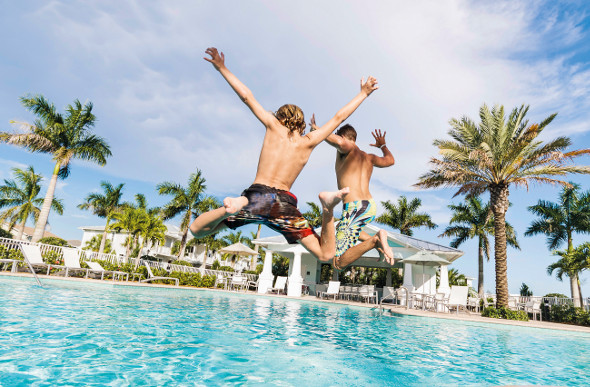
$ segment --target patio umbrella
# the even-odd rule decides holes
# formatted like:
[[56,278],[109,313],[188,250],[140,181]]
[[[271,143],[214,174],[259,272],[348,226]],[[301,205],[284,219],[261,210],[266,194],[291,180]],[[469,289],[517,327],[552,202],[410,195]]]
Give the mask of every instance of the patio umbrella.
[[252,249],[245,245],[239,242],[223,248],[219,250],[219,252],[224,253],[231,254],[239,256],[247,256],[258,255],[258,253]]
[[428,251],[422,250],[415,254],[402,260],[403,263],[413,263],[418,264],[419,262],[422,266],[422,271],[423,283],[424,285],[424,266],[439,266],[442,264],[450,264],[450,262],[443,258]]

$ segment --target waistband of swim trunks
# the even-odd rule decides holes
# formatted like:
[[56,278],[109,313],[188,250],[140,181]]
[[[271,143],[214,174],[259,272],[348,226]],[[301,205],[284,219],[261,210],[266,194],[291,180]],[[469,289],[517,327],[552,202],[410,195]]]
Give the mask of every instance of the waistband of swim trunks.
[[261,184],[255,183],[257,184],[252,184],[249,188],[257,191],[273,193],[277,193],[286,194],[290,196],[296,201],[298,200],[296,196],[292,193],[288,191],[279,189],[277,188],[268,186]]
[[343,211],[346,211],[350,206],[354,206],[356,207],[362,205],[363,202],[367,202],[371,205],[375,205],[375,202],[373,198],[370,199],[354,201],[343,203]]

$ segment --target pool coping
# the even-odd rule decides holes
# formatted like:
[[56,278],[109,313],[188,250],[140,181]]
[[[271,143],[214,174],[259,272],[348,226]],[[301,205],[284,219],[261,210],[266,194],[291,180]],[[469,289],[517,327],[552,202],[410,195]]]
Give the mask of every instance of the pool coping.
[[[47,279],[53,281],[62,281],[83,282],[97,284],[104,286],[127,286],[171,289],[187,291],[204,291],[219,292],[229,294],[239,294],[267,298],[279,298],[287,300],[312,302],[341,305],[379,310],[379,305],[356,302],[347,300],[330,300],[320,299],[314,296],[305,295],[300,297],[290,297],[285,295],[269,294],[260,294],[252,291],[240,292],[211,288],[200,288],[185,286],[131,282],[80,278],[72,277],[64,277],[41,275],[36,275],[41,279]],[[400,316],[411,316],[463,321],[490,324],[495,324],[552,330],[564,331],[590,334],[590,327],[541,321],[523,321],[507,320],[483,317],[478,313],[461,313],[457,314],[449,313],[441,313],[411,309],[406,309],[403,307],[387,305],[383,305],[383,310],[389,311],[392,314]],[[0,276],[12,277],[29,278],[34,279],[33,275],[29,273],[19,272],[15,273],[7,272],[0,272]]]

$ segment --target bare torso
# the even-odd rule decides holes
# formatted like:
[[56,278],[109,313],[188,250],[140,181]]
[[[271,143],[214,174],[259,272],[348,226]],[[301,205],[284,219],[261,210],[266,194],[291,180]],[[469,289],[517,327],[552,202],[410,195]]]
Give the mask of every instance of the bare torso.
[[344,198],[343,202],[346,203],[354,201],[371,199],[372,197],[369,191],[369,184],[374,166],[368,154],[361,150],[355,145],[351,151],[346,154],[343,154],[337,151],[335,167],[336,171],[338,186],[339,189],[349,187],[350,191]]
[[279,189],[289,191],[292,185],[300,173],[307,162],[313,149],[307,136],[301,136],[297,133],[293,133],[290,137],[288,128],[281,125],[277,128],[271,129],[267,129],[265,135],[257,169],[256,177],[254,183],[258,184],[262,184]]

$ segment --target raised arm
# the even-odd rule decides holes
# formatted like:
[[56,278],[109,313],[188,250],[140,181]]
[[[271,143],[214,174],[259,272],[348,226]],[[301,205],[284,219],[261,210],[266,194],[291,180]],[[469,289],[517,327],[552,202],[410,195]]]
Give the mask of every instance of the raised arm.
[[381,149],[383,153],[383,156],[378,156],[370,153],[372,163],[375,167],[382,168],[388,167],[394,164],[395,160],[392,154],[389,150],[386,145],[385,138],[386,132],[381,133],[381,130],[375,130],[372,134],[375,139],[375,143],[370,145]]
[[269,111],[265,110],[255,98],[251,90],[247,87],[232,73],[228,70],[224,63],[224,56],[223,52],[218,52],[217,48],[211,47],[206,50],[206,54],[210,55],[211,58],[204,57],[205,60],[213,64],[214,68],[220,72],[220,73],[240,98],[263,124],[268,128],[278,123],[278,121]]
[[[341,136],[332,133],[324,140],[329,144],[337,149],[339,153],[348,154],[353,148],[353,143],[349,140]],[[311,131],[319,130],[316,124],[315,119],[315,114],[313,114],[311,120],[310,124],[311,128]]]
[[310,145],[314,147],[327,138],[343,121],[347,119],[374,90],[378,89],[377,80],[373,77],[370,76],[365,83],[361,78],[361,92],[351,100],[351,101],[338,111],[334,117],[321,127],[314,131],[309,133],[307,136],[310,140]]

